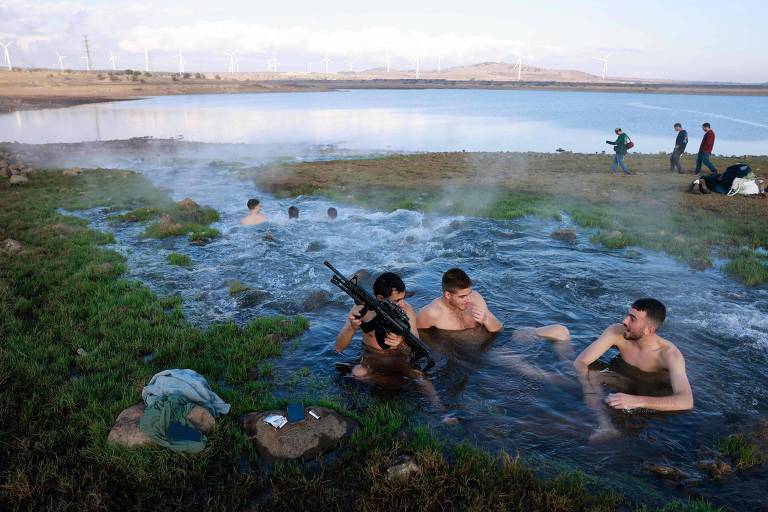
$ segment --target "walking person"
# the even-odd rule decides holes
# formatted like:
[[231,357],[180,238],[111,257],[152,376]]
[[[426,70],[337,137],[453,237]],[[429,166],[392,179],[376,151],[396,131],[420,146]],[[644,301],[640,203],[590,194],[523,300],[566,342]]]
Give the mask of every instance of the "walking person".
[[677,172],[682,174],[684,172],[680,164],[680,157],[684,154],[688,141],[688,135],[686,130],[682,127],[681,123],[674,123],[674,129],[677,133],[677,135],[674,148],[670,158],[670,172],[674,172],[677,168]]
[[710,123],[706,122],[701,125],[704,133],[697,157],[695,172],[696,175],[700,175],[702,164],[706,166],[711,172],[713,174],[717,175],[719,170],[711,163],[710,158],[713,148],[715,140],[715,133],[711,128]]
[[615,152],[611,168],[611,174],[615,173],[617,166],[620,166],[626,176],[634,174],[629,170],[624,162],[624,158],[628,150],[628,145],[631,142],[628,136],[623,132],[621,128],[616,128],[614,132],[618,135],[616,141],[606,140],[606,143],[614,146],[614,150]]

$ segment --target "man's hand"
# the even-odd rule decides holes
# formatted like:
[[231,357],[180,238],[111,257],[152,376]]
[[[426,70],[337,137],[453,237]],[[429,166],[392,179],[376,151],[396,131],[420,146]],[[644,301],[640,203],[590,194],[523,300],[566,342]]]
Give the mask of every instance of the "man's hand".
[[611,407],[617,409],[629,410],[643,407],[642,406],[642,400],[640,397],[623,393],[612,393],[605,398],[605,402]]
[[472,304],[471,307],[471,314],[474,320],[480,324],[484,326],[488,319],[488,314],[489,312],[486,306],[476,305]]
[[362,319],[359,314],[355,313],[350,313],[348,316],[348,320],[350,325],[355,332],[359,329],[362,322]]
[[385,339],[385,344],[390,348],[396,348],[403,342],[404,338],[391,332],[388,332]]

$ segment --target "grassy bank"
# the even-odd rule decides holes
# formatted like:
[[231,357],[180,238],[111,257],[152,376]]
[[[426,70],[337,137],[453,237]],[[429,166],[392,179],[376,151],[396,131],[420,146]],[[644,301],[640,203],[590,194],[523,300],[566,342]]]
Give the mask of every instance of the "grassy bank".
[[[178,297],[157,298],[144,285],[124,279],[125,265],[121,256],[102,246],[113,241],[112,235],[89,230],[84,220],[59,214],[57,208],[74,209],[101,206],[120,210],[157,207],[168,199],[137,174],[90,170],[75,178],[38,170],[24,186],[12,188],[0,178],[0,241],[12,238],[22,244],[17,250],[0,254],[0,510],[382,510],[615,510],[627,507],[620,495],[604,491],[581,474],[569,473],[550,479],[537,478],[520,460],[503,455],[492,457],[466,445],[445,446],[423,427],[409,424],[405,413],[396,404],[378,403],[355,413],[362,426],[335,458],[322,462],[264,467],[252,445],[237,428],[236,417],[246,412],[284,406],[272,396],[272,381],[248,380],[248,368],[269,366],[265,359],[280,353],[283,340],[298,335],[309,326],[303,318],[260,318],[244,326],[217,324],[202,330],[189,325],[181,314]],[[202,373],[233,410],[218,421],[207,448],[200,455],[183,455],[159,448],[128,450],[106,444],[106,436],[119,411],[139,401],[141,388],[155,372],[171,367],[192,368]],[[405,483],[386,478],[386,467],[403,453],[411,454],[422,471]],[[666,510],[712,510],[707,504],[675,503]]]
[[[724,269],[751,286],[768,281],[768,256],[757,248],[768,248],[768,199],[742,196],[730,197],[720,194],[698,195],[688,193],[692,176],[668,172],[668,157],[664,155],[630,155],[626,160],[636,176],[609,175],[610,155],[514,153],[466,153],[462,152],[388,156],[381,158],[301,163],[261,169],[254,176],[259,186],[279,196],[317,194],[386,211],[400,208],[507,219],[530,215],[558,219],[567,214],[578,226],[596,229],[593,241],[615,248],[635,246],[666,252],[698,269],[712,267],[714,257],[731,259]],[[719,157],[712,160],[720,170],[740,161],[748,162],[758,175],[768,178],[768,157]],[[691,169],[695,157],[688,155],[682,161]]]

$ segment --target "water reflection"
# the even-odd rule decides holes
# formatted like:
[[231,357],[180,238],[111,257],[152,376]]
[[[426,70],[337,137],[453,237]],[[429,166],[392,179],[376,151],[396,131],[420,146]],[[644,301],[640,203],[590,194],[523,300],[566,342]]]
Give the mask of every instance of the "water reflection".
[[[681,122],[690,130],[690,151],[697,149],[700,124],[710,120],[718,136],[715,151],[719,154],[765,154],[768,142],[768,97],[623,94],[538,91],[432,90],[358,90],[337,92],[177,96],[0,115],[0,131],[5,139],[31,143],[72,142],[96,138],[115,139],[148,136],[164,138],[176,137],[205,142],[342,144],[350,149],[367,150],[390,149],[412,151],[554,151],[559,148],[581,152],[599,152],[608,149],[604,142],[621,125],[632,137],[641,152],[669,151],[674,139],[673,122]],[[110,121],[101,127],[94,119],[98,116]]]

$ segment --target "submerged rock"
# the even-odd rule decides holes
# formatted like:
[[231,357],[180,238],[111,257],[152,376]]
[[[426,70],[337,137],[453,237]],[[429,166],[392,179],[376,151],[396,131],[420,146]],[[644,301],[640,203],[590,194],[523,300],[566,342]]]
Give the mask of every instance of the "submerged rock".
[[680,480],[688,478],[688,475],[680,469],[670,466],[662,465],[654,465],[649,468],[650,472],[659,476],[669,479]]
[[315,311],[322,308],[330,302],[331,296],[330,292],[323,290],[315,290],[310,293],[304,301],[302,305],[304,311]]
[[689,264],[693,270],[702,271],[712,267],[712,263],[707,260],[702,258],[694,257]]
[[321,250],[325,248],[326,247],[324,243],[320,241],[310,241],[307,246],[306,251],[309,252],[316,252]]
[[[269,415],[276,414],[285,416],[285,411],[252,412],[239,417],[239,422],[243,431],[254,443],[261,456],[271,462],[282,459],[297,459],[308,460],[335,449],[340,441],[359,428],[357,422],[325,407],[314,406],[305,408],[305,420],[299,422],[289,423],[278,429],[262,421]],[[320,419],[316,419],[308,414],[309,408],[319,413]]]
[[719,478],[730,473],[734,470],[731,465],[721,460],[704,460],[697,463],[698,468],[705,471],[713,478]]
[[561,229],[555,231],[550,234],[551,237],[558,240],[574,241],[576,238],[576,234],[573,230],[569,229]]
[[237,301],[239,307],[243,308],[255,306],[271,296],[269,292],[262,290],[249,288],[237,293],[236,301]]

